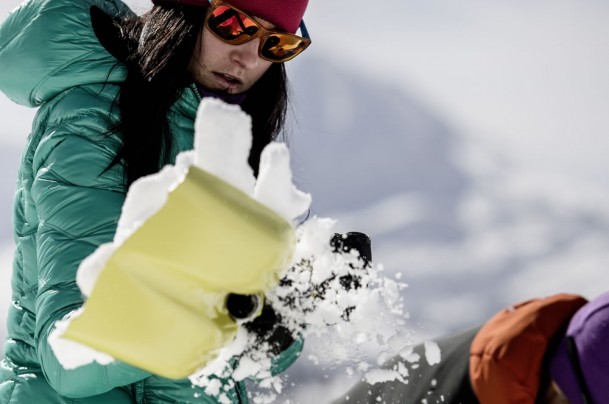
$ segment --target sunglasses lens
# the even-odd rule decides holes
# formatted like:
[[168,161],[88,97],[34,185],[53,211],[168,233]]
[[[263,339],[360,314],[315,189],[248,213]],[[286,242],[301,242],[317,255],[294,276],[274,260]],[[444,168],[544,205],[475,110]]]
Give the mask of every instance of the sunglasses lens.
[[227,42],[235,44],[245,43],[250,40],[252,36],[256,34],[259,29],[255,22],[245,15],[231,8],[224,5],[220,5],[212,10],[207,22],[209,29],[221,38]]
[[304,50],[307,46],[307,43],[301,38],[294,35],[276,34],[271,34],[263,44],[260,51],[261,55],[268,60],[277,61],[285,61],[294,57]]
[[311,41],[292,34],[273,31],[268,31],[262,27],[252,18],[242,12],[227,5],[220,3],[213,7],[206,20],[206,24],[209,30],[222,40],[230,44],[237,45],[243,44],[255,38],[262,29],[263,44],[260,48],[260,56],[272,62],[283,62],[291,59],[303,51]]

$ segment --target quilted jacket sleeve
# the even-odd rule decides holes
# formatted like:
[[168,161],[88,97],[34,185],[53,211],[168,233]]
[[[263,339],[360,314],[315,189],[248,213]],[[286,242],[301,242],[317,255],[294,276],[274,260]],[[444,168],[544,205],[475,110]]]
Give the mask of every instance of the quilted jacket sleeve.
[[273,375],[277,375],[283,372],[288,368],[297,360],[301,353],[303,349],[304,345],[304,340],[301,336],[292,342],[285,350],[283,350],[280,354],[273,358],[271,371]]
[[112,240],[124,199],[120,186],[120,173],[118,169],[104,171],[115,152],[112,147],[108,145],[111,141],[96,124],[95,118],[83,117],[64,122],[57,128],[47,128],[34,154],[33,167],[32,200],[37,212],[39,222],[37,233],[38,292],[36,302],[37,317],[35,334],[38,356],[44,373],[50,384],[59,394],[69,397],[84,397],[100,394],[116,387],[126,385],[147,377],[149,373],[118,362],[105,366],[94,363],[71,370],[63,369],[48,343],[48,337],[56,321],[62,319],[66,314],[82,305],[83,297],[75,281],[77,268],[82,260],[90,254],[101,244]]
[[297,360],[303,349],[304,345],[304,339],[300,336],[293,336],[289,330],[282,323],[282,318],[270,305],[266,304],[263,309],[261,315],[251,322],[245,324],[245,327],[256,336],[259,343],[269,343],[272,350],[268,353],[272,355],[271,362],[271,373],[275,376],[283,372],[293,364]]

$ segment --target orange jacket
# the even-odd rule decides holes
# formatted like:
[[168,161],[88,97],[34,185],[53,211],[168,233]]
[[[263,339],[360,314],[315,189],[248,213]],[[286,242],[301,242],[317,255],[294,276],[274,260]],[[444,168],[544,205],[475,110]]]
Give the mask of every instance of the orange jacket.
[[584,298],[575,295],[560,294],[542,299],[529,300],[501,311],[487,322],[478,332],[471,345],[469,374],[472,386],[481,404],[521,404],[534,403],[538,394],[542,372],[544,356],[552,338],[558,334],[577,310],[587,302]]

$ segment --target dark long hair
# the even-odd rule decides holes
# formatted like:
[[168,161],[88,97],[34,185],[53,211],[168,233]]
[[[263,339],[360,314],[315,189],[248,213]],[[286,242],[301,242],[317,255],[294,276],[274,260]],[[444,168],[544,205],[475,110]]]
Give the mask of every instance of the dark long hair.
[[[169,110],[192,80],[187,70],[202,28],[206,9],[180,5],[156,5],[147,13],[134,19],[116,20],[96,8],[90,9],[94,29],[103,46],[128,68],[127,76],[121,87],[117,102],[120,113],[120,122],[111,129],[122,135],[122,145],[111,165],[122,164],[125,170],[125,183],[127,187],[140,177],[157,172],[161,167],[169,162],[172,156],[173,138],[167,117]],[[240,107],[252,117],[253,129],[253,141],[249,162],[256,175],[262,149],[279,135],[284,126],[288,99],[288,84],[284,64],[275,62],[249,91],[245,101]]]

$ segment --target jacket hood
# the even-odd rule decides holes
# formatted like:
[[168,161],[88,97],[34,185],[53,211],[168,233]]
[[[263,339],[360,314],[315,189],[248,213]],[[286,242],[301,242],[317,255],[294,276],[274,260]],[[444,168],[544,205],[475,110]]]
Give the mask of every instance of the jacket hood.
[[609,339],[609,292],[605,292],[582,307],[570,320],[565,337],[561,342],[551,361],[550,373],[571,404],[579,404],[584,402],[583,396],[585,391],[589,402],[600,404],[605,404],[609,403],[606,384],[609,379],[609,351],[606,346]]
[[535,403],[543,378],[547,376],[544,361],[553,341],[563,333],[566,325],[575,312],[587,302],[584,298],[576,295],[559,294],[542,299],[529,300],[501,311],[484,325],[473,340],[470,350],[470,378],[473,389],[480,403],[485,404]]
[[96,6],[113,16],[136,16],[127,6],[119,0],[30,0],[11,12],[0,27],[0,90],[16,103],[27,106],[35,107],[49,100],[66,89],[84,84],[121,82],[126,74],[125,68],[108,53],[99,42],[92,28],[90,13],[91,6]]

